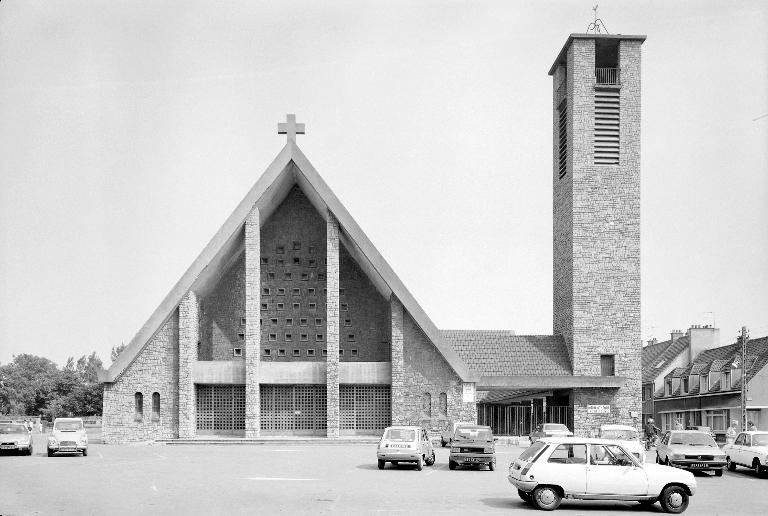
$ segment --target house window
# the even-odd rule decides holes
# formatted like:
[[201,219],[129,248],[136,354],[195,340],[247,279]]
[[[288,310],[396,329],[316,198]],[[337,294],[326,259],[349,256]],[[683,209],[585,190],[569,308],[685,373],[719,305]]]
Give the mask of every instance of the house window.
[[268,257],[262,257],[261,260],[261,264],[264,265],[268,265],[269,261]]
[[244,326],[246,323],[246,318],[244,317],[242,317],[240,322],[241,326]]
[[327,356],[327,349],[323,349],[322,352],[322,356]]
[[325,273],[318,273],[318,280],[325,280]]
[[135,399],[135,409],[134,420],[138,422],[143,421],[143,396],[141,392],[136,392],[134,397]]
[[348,341],[355,341],[355,334],[348,334]]
[[152,415],[151,420],[155,422],[160,421],[160,395],[157,391],[152,394]]
[[316,260],[314,259],[309,259],[308,262],[308,266],[312,268],[316,267]]
[[346,291],[344,288],[340,288],[339,290],[339,294],[341,295],[345,295]]
[[236,357],[242,357],[242,348],[233,348],[233,356]]
[[284,279],[287,281],[291,281],[292,279],[292,273],[288,272],[285,272],[284,275]]
[[672,392],[672,380],[670,379],[665,382],[665,394],[666,396],[670,396]]
[[615,359],[614,355],[600,355],[601,372],[601,376],[615,376]]
[[723,375],[723,383],[722,388],[723,390],[727,390],[731,388],[731,373],[726,371]]
[[314,357],[315,355],[315,350],[313,349],[307,349],[307,353],[306,351],[307,356],[311,356]]
[[284,265],[284,260],[282,259],[278,259],[277,258],[276,263],[278,267],[283,267]]
[[307,273],[301,273],[301,275],[300,277],[302,281],[308,281],[309,279],[309,274]]
[[261,303],[261,310],[263,311],[268,310],[268,304],[266,303]]
[[322,318],[316,318],[315,321],[315,325],[318,326],[322,326],[323,321]]
[[343,356],[344,355],[344,351],[343,349],[339,349],[339,356]]
[[300,325],[303,326],[307,326],[308,322],[308,319],[306,318],[300,318]]
[[315,254],[316,251],[316,247],[314,246],[309,246],[308,249],[309,254]]
[[687,393],[689,389],[689,380],[688,378],[684,378],[682,381],[682,391],[683,393]]

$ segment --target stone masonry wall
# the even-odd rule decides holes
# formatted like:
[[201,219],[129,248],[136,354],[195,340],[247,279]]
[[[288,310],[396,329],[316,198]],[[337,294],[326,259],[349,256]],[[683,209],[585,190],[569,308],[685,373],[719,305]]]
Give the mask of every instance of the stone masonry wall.
[[[242,320],[245,312],[245,262],[243,254],[223,276],[219,281],[214,291],[201,302],[200,329],[200,339],[201,345],[200,360],[208,360],[223,361],[232,360],[243,361],[245,354],[245,327]],[[234,356],[233,351],[236,347],[242,350],[242,354],[238,357]]]
[[[447,421],[477,421],[476,403],[463,403],[463,387],[462,382],[429,339],[424,334],[407,311],[404,311],[403,322],[404,373],[402,403],[398,405],[392,404],[393,423],[418,424],[428,427],[443,427]],[[440,410],[440,393],[445,393],[447,397],[447,413],[443,414]]]
[[[143,349],[132,363],[114,383],[104,384],[103,418],[102,434],[104,442],[109,444],[165,438],[174,438],[178,436],[178,312],[175,312],[162,328]],[[142,392],[144,404],[142,421],[135,421],[134,396],[136,392]],[[153,422],[152,413],[152,395],[155,391],[160,394],[160,409],[159,420]]]

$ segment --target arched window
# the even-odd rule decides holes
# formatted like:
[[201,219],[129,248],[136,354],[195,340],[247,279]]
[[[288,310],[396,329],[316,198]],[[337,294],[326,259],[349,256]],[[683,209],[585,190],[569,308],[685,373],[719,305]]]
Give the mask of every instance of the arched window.
[[447,416],[447,395],[445,392],[441,392],[439,396],[439,415],[442,416]]
[[152,421],[159,421],[160,417],[160,395],[158,392],[154,392],[152,396]]
[[141,392],[135,392],[135,421],[143,421],[143,396]]
[[425,417],[431,417],[432,412],[431,403],[431,394],[427,392],[423,394],[422,403],[422,412]]

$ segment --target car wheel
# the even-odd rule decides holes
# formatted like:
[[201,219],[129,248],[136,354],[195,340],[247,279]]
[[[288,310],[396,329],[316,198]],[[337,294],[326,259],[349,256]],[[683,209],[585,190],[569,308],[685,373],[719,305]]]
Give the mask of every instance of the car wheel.
[[488,467],[490,471],[494,471],[495,469],[495,462],[490,462],[488,465]]
[[379,470],[383,470],[385,467],[385,461],[383,460],[379,460],[378,459],[377,464]]
[[441,447],[446,447],[446,443],[447,444],[445,440],[441,440]]
[[714,472],[716,477],[722,477],[723,473],[723,469],[721,467],[720,469],[716,469]]
[[685,511],[689,503],[689,499],[688,495],[682,487],[678,486],[669,486],[663,490],[660,499],[661,505],[664,511],[668,513],[681,513]]
[[434,451],[434,449],[430,457],[426,460],[426,464],[427,466],[431,466],[435,464],[436,458]]
[[669,466],[670,466],[670,462],[668,457],[666,457],[664,461],[664,465]]
[[416,468],[419,472],[420,471],[423,469],[423,461],[422,457],[419,457],[416,463]]
[[82,456],[85,457],[89,454],[88,453],[87,449],[84,449],[82,452]]
[[527,493],[519,489],[518,490],[518,494],[521,499],[525,502],[531,502],[532,498],[531,493]]
[[53,457],[54,453],[51,449],[48,449],[47,452],[48,457]]
[[736,470],[736,465],[735,463],[731,461],[730,457],[728,457],[726,458],[727,464],[727,469],[732,472]]
[[451,470],[455,470],[457,465],[455,461],[449,460],[449,469]]
[[757,473],[758,477],[764,478],[768,478],[768,466],[762,466],[758,468]]
[[549,511],[554,510],[560,505],[562,499],[556,488],[552,486],[539,486],[533,491],[532,500],[535,506],[540,509]]

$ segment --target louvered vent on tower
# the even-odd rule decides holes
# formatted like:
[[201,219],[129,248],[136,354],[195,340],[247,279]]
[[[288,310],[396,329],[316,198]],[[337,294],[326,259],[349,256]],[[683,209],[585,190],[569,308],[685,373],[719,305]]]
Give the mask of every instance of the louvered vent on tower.
[[611,89],[595,90],[595,125],[594,148],[594,164],[599,165],[619,164],[620,106],[619,91]]
[[568,148],[567,139],[567,101],[563,100],[558,109],[558,129],[559,149],[558,158],[559,178],[561,179],[566,175],[567,169],[567,152]]

